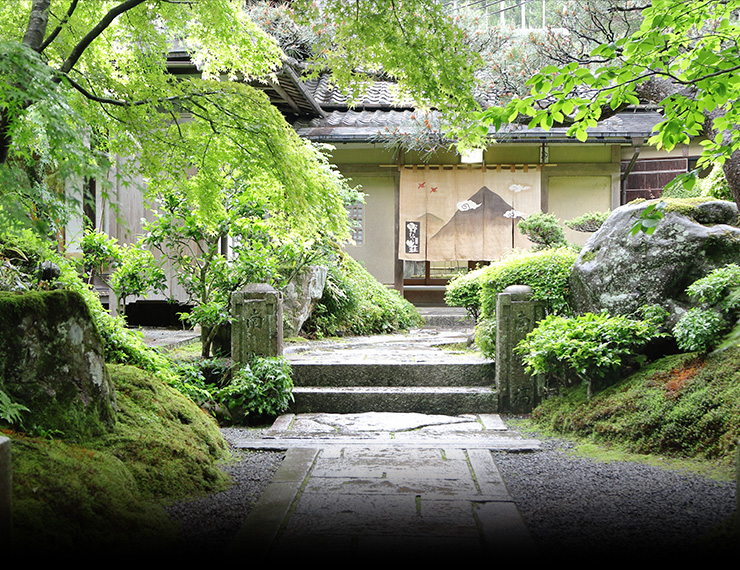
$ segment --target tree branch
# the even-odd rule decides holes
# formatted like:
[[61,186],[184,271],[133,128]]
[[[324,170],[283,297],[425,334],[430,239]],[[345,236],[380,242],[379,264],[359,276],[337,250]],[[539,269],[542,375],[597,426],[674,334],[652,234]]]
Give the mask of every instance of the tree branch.
[[102,34],[118,16],[128,11],[145,2],[145,0],[127,0],[113,8],[84,36],[72,50],[69,56],[63,63],[60,69],[63,73],[67,73],[72,69],[84,52],[96,38]]
[[37,51],[40,53],[44,51],[56,38],[62,29],[74,12],[77,6],[79,0],[73,0],[70,5],[68,11],[64,17],[57,26],[47,38],[41,45]]

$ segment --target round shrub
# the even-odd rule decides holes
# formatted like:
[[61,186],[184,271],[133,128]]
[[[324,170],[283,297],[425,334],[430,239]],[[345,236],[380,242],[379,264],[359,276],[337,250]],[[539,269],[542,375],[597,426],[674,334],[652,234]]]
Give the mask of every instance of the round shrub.
[[545,301],[547,313],[569,313],[569,296],[568,280],[578,254],[572,249],[564,247],[537,251],[519,252],[485,267],[480,277],[481,295],[481,316],[486,319],[495,317],[496,295],[511,285],[526,285],[531,287],[534,299]]
[[539,212],[530,215],[518,222],[519,231],[535,244],[535,249],[554,247],[560,247],[566,245],[566,241],[565,234],[556,217],[552,214]]
[[477,321],[480,311],[480,296],[481,290],[480,279],[487,267],[483,267],[478,269],[465,273],[459,275],[452,279],[447,285],[445,293],[445,301],[447,305],[455,307],[462,307],[466,309],[469,315]]
[[698,351],[707,351],[715,347],[721,339],[723,333],[728,326],[724,316],[715,310],[695,307],[688,310],[679,320],[673,330],[673,334],[680,349],[687,352]]

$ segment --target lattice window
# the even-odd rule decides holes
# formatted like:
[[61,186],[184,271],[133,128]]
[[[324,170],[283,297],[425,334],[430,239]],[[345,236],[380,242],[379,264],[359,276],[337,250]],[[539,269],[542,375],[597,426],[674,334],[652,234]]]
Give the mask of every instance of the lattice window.
[[348,207],[349,218],[352,224],[351,237],[355,245],[364,245],[364,204],[356,204]]

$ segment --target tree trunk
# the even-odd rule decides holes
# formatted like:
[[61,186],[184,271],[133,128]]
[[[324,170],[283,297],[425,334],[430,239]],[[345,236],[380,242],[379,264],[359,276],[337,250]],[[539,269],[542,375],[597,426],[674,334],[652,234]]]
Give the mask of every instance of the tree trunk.
[[[35,51],[39,51],[43,43],[46,34],[50,5],[50,0],[33,0],[31,12],[22,43]],[[0,165],[5,164],[7,161],[12,143],[11,130],[11,122],[6,112],[0,111]]]
[[734,200],[740,210],[740,152],[735,151],[727,161],[726,159],[723,169],[726,179]]
[[26,31],[24,36],[23,43],[35,51],[39,51],[43,43],[45,37],[48,24],[48,19],[50,4],[50,0],[33,0],[32,7]]

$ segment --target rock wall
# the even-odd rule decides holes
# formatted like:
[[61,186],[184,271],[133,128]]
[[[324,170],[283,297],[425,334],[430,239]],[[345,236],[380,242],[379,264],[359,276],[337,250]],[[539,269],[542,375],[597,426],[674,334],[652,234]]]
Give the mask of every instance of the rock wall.
[[603,309],[615,314],[632,314],[645,304],[659,304],[670,312],[669,323],[673,325],[690,304],[685,289],[697,279],[720,267],[740,261],[740,232],[737,206],[731,202],[712,200],[706,202],[686,201],[670,201],[663,218],[652,235],[641,233],[631,236],[630,229],[650,202],[629,204],[616,209],[596,233],[587,241],[576,262],[570,278],[571,304],[578,313],[599,312]]
[[83,298],[77,293],[68,291],[18,293],[0,293],[0,388],[14,401],[27,407],[31,411],[23,416],[25,428],[36,426],[44,430],[61,432],[64,437],[89,436],[104,433],[115,423],[115,390],[105,366],[103,343]]

